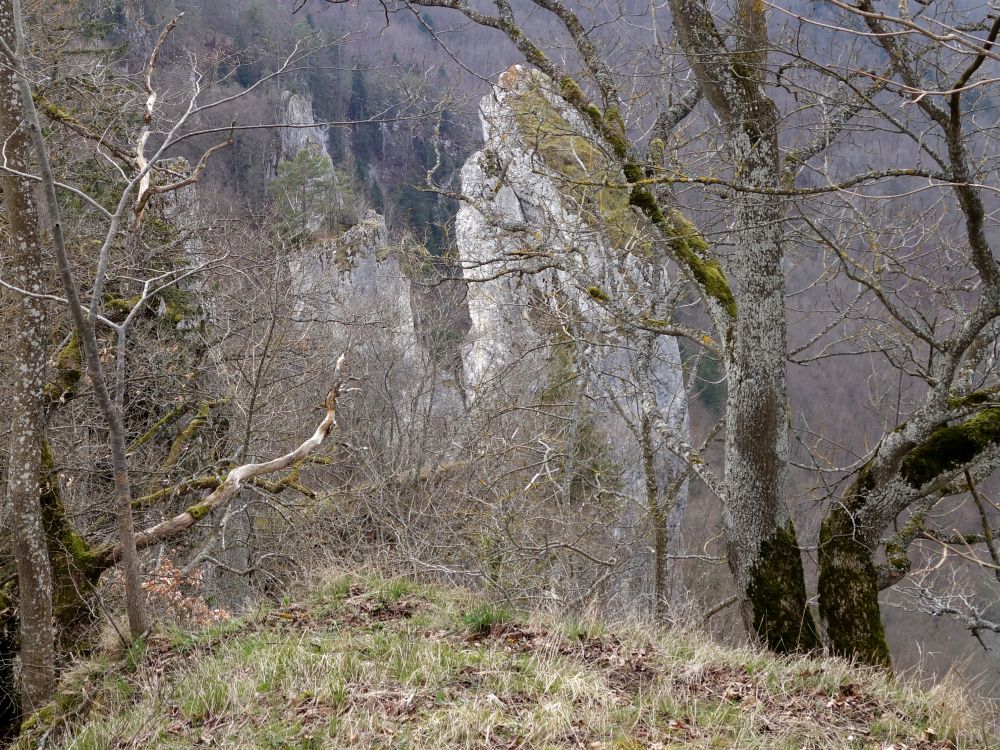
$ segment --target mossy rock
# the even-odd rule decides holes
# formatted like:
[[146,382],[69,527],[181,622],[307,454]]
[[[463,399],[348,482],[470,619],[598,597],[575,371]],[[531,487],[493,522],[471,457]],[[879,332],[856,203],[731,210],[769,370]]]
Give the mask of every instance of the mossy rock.
[[[610,107],[603,113],[587,104],[580,88],[572,78],[565,76],[560,81],[559,96],[590,119],[596,134],[581,133],[579,125],[571,123],[550,97],[557,95],[547,91],[548,81],[541,73],[534,71],[511,96],[511,104],[521,135],[547,168],[553,172],[559,189],[578,207],[581,218],[596,229],[603,231],[614,247],[632,246],[634,252],[651,253],[653,245],[652,223],[662,232],[679,262],[685,266],[702,289],[734,320],[737,314],[737,306],[727,278],[719,262],[708,256],[709,246],[693,224],[677,210],[664,211],[651,191],[643,185],[629,185],[642,180],[642,167],[630,159],[624,120],[616,107]],[[601,139],[607,143],[608,152],[600,146]]]
[[[598,138],[591,134],[582,133],[579,124],[573,124],[549,97],[554,95],[546,90],[549,82],[540,73],[532,72],[529,79],[511,94],[509,101],[522,137],[528,147],[532,148],[545,167],[550,170],[559,189],[577,208],[581,219],[589,225],[605,233],[614,246],[619,247],[637,241],[649,249],[651,239],[642,219],[631,209],[629,188],[624,184],[624,176],[615,159],[600,147]],[[578,105],[584,101],[576,83],[567,77],[563,81],[561,96],[565,100]]]

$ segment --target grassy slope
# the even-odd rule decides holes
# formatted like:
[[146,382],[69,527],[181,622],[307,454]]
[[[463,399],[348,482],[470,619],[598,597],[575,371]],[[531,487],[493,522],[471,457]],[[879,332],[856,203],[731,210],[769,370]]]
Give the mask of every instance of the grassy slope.
[[612,633],[597,624],[522,617],[486,605],[466,593],[359,575],[336,575],[298,602],[200,632],[167,632],[114,663],[82,665],[67,678],[60,708],[45,712],[21,741],[24,747],[37,747],[42,736],[47,748],[391,748],[769,748],[1000,748],[1000,742],[953,692],[921,693],[834,660],[782,659],[750,650],[727,650],[690,635],[628,628]]

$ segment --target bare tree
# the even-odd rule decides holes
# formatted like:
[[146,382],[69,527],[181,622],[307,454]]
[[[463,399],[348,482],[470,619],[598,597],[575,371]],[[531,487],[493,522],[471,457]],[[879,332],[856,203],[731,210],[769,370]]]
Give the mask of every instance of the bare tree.
[[[551,16],[573,48],[582,76],[594,89],[604,109],[593,104],[572,74],[551,59],[517,21],[512,7],[504,0],[495,1],[496,15],[486,14],[459,0],[417,0],[399,5],[453,8],[475,23],[502,32],[527,60],[559,84],[565,101],[595,126],[604,153],[621,169],[630,204],[657,227],[660,239],[656,245],[662,262],[672,259],[701,293],[716,333],[691,335],[699,347],[714,341],[722,354],[728,377],[726,478],[722,496],[730,565],[736,578],[746,629],[777,650],[814,649],[821,645],[809,607],[796,536],[785,501],[788,455],[782,255],[782,202],[769,193],[781,179],[774,103],[764,93],[760,69],[766,61],[764,10],[748,2],[740,6],[746,20],[736,53],[729,52],[706,5],[686,2],[673,8],[681,43],[697,78],[697,86],[671,107],[655,101],[661,136],[688,115],[704,93],[724,124],[733,171],[739,176],[733,208],[735,255],[730,265],[732,283],[696,228],[669,201],[668,192],[656,197],[645,174],[657,168],[630,139],[621,111],[626,102],[617,85],[620,78],[602,57],[599,45],[570,6],[548,0],[539,0],[533,4]],[[679,332],[668,324],[659,327],[664,335]],[[742,64],[730,65],[731,56]]]
[[[19,378],[15,381],[10,492],[15,550],[19,568],[17,597],[20,602],[23,710],[37,709],[52,688],[55,628],[78,616],[81,608],[71,603],[87,597],[102,571],[119,564],[123,568],[130,630],[137,637],[149,629],[137,548],[158,536],[137,536],[134,526],[126,404],[130,334],[157,299],[161,306],[166,292],[212,265],[196,261],[140,279],[141,292],[115,309],[102,309],[114,251],[122,245],[135,256],[151,200],[186,189],[198,181],[210,158],[231,142],[232,128],[220,129],[230,137],[205,148],[196,164],[184,173],[167,153],[200,132],[190,123],[239,96],[223,96],[205,103],[201,73],[193,66],[191,92],[180,114],[160,133],[160,98],[153,85],[157,58],[177,19],[165,28],[154,45],[143,72],[144,117],[132,150],[116,143],[114,134],[95,131],[33,89],[20,2],[13,0],[3,5],[3,75],[17,95],[5,104],[0,125],[5,139],[2,166],[8,222],[12,231],[12,262],[2,284],[19,299],[16,333]],[[46,412],[74,397],[80,364],[85,365],[105,426],[111,455],[118,540],[115,546],[91,545],[73,529],[60,496],[59,481],[45,437]],[[111,210],[85,191],[56,179],[35,105],[106,155],[124,181]],[[59,193],[79,202],[103,224],[89,307],[82,302],[74,262],[67,247]],[[54,302],[68,309],[74,332],[63,341],[55,358],[57,379],[46,387],[46,305]],[[63,297],[44,290],[48,276],[37,238],[44,224],[52,237]],[[98,327],[112,331],[114,368],[111,383],[104,370],[105,348]],[[312,50],[302,43],[276,64],[276,75],[281,75]],[[49,221],[41,222],[33,199],[36,184],[43,188]],[[45,547],[46,535],[51,553],[59,559],[59,581],[54,581]],[[62,596],[59,611],[53,611],[53,588]],[[221,482],[224,499],[233,483]],[[208,138],[218,131],[208,126]],[[5,596],[14,595],[5,583]]]
[[[969,93],[990,86],[994,79],[988,63],[997,59],[994,49],[1000,21],[983,10],[958,12],[958,27],[949,12],[928,7],[913,17],[878,11],[870,1],[851,7],[832,1],[845,20],[844,37],[860,37],[888,62],[879,86],[884,102],[861,97],[858,103],[914,144],[911,174],[925,175],[947,210],[947,225],[925,215],[917,226],[923,241],[936,252],[918,261],[905,246],[912,227],[874,226],[860,195],[850,213],[856,231],[833,233],[807,218],[810,231],[837,258],[845,275],[878,302],[885,325],[876,344],[895,367],[918,383],[912,403],[872,450],[824,521],[820,549],[819,607],[833,651],[877,663],[889,660],[879,609],[877,592],[902,580],[910,570],[909,546],[924,534],[935,509],[947,497],[975,492],[975,482],[991,475],[1000,463],[1000,409],[997,405],[996,342],[1000,309],[1000,265],[990,239],[993,222],[988,191],[997,164],[989,156],[990,128],[982,128]],[[887,260],[868,263],[854,232],[873,229]],[[893,205],[920,208],[919,195],[903,194]],[[890,107],[904,101],[912,110],[901,118]],[[941,36],[941,26],[957,35],[955,44]],[[851,27],[852,17],[860,18],[867,29]],[[920,168],[921,157],[930,162],[933,172]],[[989,547],[987,530],[976,541]]]
[[736,252],[729,265],[734,306],[731,336],[725,355],[729,391],[726,422],[726,493],[724,514],[730,562],[742,600],[745,624],[778,651],[791,648],[815,649],[821,644],[808,606],[796,534],[786,506],[788,460],[788,398],[786,384],[782,202],[772,194],[781,184],[781,159],[778,143],[778,109],[763,90],[768,57],[767,20],[763,4],[742,0],[735,11],[741,25],[730,51],[706,3],[695,0],[672,0],[670,6],[680,42],[700,88],[724,126],[734,174],[733,238]]
[[[14,49],[7,48],[8,58],[15,71],[17,87],[30,131],[49,213],[57,265],[72,318],[84,352],[87,368],[100,408],[109,428],[114,478],[116,504],[122,552],[130,630],[135,638],[145,633],[149,627],[141,584],[139,563],[134,541],[134,531],[124,431],[121,413],[113,402],[105,380],[94,325],[95,313],[85,315],[66,248],[56,187],[23,59],[25,49],[23,21],[18,0],[12,0],[11,15],[18,41]],[[99,276],[95,285],[95,296],[99,300],[103,270],[99,265]],[[113,238],[116,223],[113,217],[107,247]],[[122,195],[121,204],[125,203],[128,193]],[[9,174],[13,168],[8,165],[5,171]],[[148,171],[148,164],[142,171]]]

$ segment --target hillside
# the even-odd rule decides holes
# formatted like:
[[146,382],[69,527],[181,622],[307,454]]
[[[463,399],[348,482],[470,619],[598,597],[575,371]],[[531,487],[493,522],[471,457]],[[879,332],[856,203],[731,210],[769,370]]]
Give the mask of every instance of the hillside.
[[835,660],[780,659],[752,650],[727,650],[693,635],[631,627],[612,629],[595,622],[522,615],[489,605],[466,592],[365,575],[336,573],[294,600],[221,625],[159,633],[142,648],[80,664],[68,672],[58,701],[33,719],[17,747],[75,748],[377,748],[768,748],[1000,748],[1000,735],[958,694],[943,688],[927,693]]

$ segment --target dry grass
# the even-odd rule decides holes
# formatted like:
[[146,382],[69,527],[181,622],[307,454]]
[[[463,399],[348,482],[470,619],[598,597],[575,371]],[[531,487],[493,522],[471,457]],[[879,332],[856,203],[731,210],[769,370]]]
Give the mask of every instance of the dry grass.
[[469,594],[370,576],[337,575],[297,603],[263,612],[241,621],[193,633],[177,631],[160,635],[113,664],[86,664],[66,681],[61,708],[48,711],[22,739],[24,746],[80,750],[107,748],[552,748],[756,748],[772,750],[811,748],[1000,748],[996,727],[988,728],[971,703],[954,689],[923,692],[835,660],[781,659],[755,651],[724,649],[698,636],[627,627],[612,634],[598,623],[567,623],[539,616],[528,618],[483,604]]

